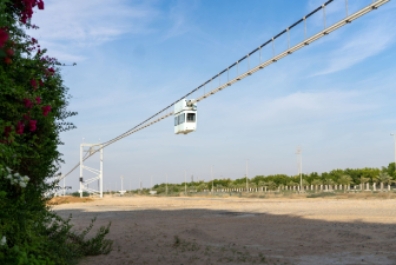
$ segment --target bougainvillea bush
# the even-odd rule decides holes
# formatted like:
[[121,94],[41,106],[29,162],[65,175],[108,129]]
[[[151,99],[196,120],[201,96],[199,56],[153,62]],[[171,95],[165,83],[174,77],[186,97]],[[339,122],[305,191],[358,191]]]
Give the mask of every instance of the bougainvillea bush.
[[[25,34],[26,29],[38,29],[31,23],[32,13],[44,11],[44,2],[40,0],[0,0],[0,264],[73,264],[81,256],[109,251],[111,243],[104,240],[104,235],[108,233],[108,227],[96,238],[84,241],[85,234],[73,234],[68,220],[62,220],[46,206],[46,200],[43,195],[52,186],[48,180],[56,174],[62,161],[57,148],[60,143],[59,133],[75,127],[72,123],[67,122],[68,118],[74,116],[75,112],[67,111],[68,99],[67,89],[64,85],[60,73],[61,64],[57,60],[46,55],[46,50],[40,46],[39,41]],[[102,246],[95,251],[89,248],[92,240]]]

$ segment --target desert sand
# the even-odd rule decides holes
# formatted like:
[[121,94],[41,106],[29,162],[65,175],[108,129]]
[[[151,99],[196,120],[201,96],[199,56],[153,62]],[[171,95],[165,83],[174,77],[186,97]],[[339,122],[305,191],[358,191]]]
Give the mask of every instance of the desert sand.
[[117,265],[126,264],[189,264],[302,264],[373,264],[396,265],[396,199],[346,199],[324,198],[305,199],[285,198],[263,199],[229,198],[170,197],[164,198],[135,196],[137,197],[111,197],[80,203],[56,205],[52,208],[62,216],[66,217],[72,214],[72,223],[77,231],[87,226],[93,217],[97,216],[96,227],[112,222],[109,238],[115,241],[111,254],[85,258],[80,265],[109,264]]

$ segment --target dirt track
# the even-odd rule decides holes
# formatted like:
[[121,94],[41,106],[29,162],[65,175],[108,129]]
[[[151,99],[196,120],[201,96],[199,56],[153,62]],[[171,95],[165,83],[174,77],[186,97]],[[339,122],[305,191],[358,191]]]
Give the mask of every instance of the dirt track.
[[84,203],[68,204],[54,206],[54,210],[66,217],[72,212],[72,222],[77,230],[87,226],[91,218],[97,215],[97,225],[105,225],[109,221],[113,222],[109,238],[114,239],[114,249],[109,255],[88,258],[82,261],[80,265],[109,264],[189,264],[362,264],[396,264],[396,200],[392,199],[307,199],[250,199],[228,198],[221,199],[199,198],[167,198],[129,197],[125,198],[107,198]]

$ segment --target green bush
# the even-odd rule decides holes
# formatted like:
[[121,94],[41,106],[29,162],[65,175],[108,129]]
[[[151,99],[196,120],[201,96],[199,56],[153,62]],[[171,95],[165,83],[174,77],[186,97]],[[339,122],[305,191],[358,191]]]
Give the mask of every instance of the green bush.
[[76,127],[65,120],[77,114],[66,110],[69,96],[60,74],[60,64],[57,60],[46,55],[46,50],[40,47],[37,40],[25,34],[24,30],[36,28],[30,22],[34,7],[44,9],[43,0],[0,0],[0,192],[0,264],[73,264],[82,256],[109,252],[112,243],[104,238],[110,226],[100,228],[97,235],[90,239],[85,239],[85,234],[74,234],[68,220],[63,220],[47,207],[43,194],[57,183],[49,184],[52,177],[56,175],[62,160],[57,148],[61,143],[59,133]]
[[[78,192],[74,192],[70,194],[72,195],[70,196],[76,197],[80,197],[80,193]],[[88,192],[84,191],[83,192],[83,197],[89,197],[90,195]]]

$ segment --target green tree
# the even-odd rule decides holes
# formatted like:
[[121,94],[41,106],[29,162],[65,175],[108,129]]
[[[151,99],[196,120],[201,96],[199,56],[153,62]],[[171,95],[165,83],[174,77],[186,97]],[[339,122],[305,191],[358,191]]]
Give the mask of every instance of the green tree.
[[387,167],[382,167],[382,171],[388,173],[389,175],[392,179],[396,179],[396,171],[395,162],[391,162],[393,163],[389,163]]
[[384,188],[384,184],[390,184],[392,182],[392,178],[390,176],[387,172],[382,172],[381,173],[380,172],[376,178],[376,179],[380,184],[380,189],[382,192]]
[[370,178],[369,178],[362,176],[362,178],[361,176],[359,180],[360,184],[364,184],[370,181]]
[[324,184],[323,183],[321,179],[314,179],[311,183],[311,184],[316,186]]
[[260,189],[264,190],[265,185],[266,187],[266,182],[263,180],[259,180],[257,185],[259,188]]
[[269,190],[276,190],[277,186],[277,184],[273,181],[268,181],[267,183],[266,181],[266,186],[267,186]]
[[312,183],[315,179],[319,179],[320,177],[320,175],[316,172],[314,172],[308,175],[305,175],[304,179],[308,182],[309,185],[313,185]]
[[323,183],[325,184],[323,185],[334,185],[335,183],[335,181],[331,178],[327,178],[329,179],[325,179]]
[[345,175],[341,175],[338,180],[338,184],[345,185],[351,185],[352,183],[352,179],[349,175],[343,174]]
[[287,186],[295,187],[299,185],[298,183],[292,180],[290,180],[287,184]]

